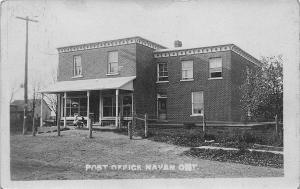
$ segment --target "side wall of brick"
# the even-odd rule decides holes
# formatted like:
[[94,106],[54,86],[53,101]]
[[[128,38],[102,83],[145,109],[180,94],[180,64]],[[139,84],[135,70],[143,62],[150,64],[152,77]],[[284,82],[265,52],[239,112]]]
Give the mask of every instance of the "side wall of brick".
[[232,99],[231,103],[232,109],[232,120],[235,121],[242,121],[241,116],[242,116],[241,101],[240,103],[241,97],[241,92],[240,87],[245,80],[246,78],[246,68],[248,65],[249,69],[256,67],[253,63],[247,60],[234,52],[231,52],[231,62],[232,66],[231,73],[231,84],[232,82],[231,89],[231,93]]
[[138,115],[147,113],[151,116],[155,114],[156,110],[156,88],[155,84],[156,80],[156,68],[154,64],[153,63],[153,49],[144,46],[137,43],[136,48],[136,71],[137,73],[136,78],[134,82],[134,92],[135,110]]

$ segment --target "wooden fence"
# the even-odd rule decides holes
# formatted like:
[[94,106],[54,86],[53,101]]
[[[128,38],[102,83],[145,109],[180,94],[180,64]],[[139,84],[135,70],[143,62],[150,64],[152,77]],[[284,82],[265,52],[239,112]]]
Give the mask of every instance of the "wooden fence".
[[137,128],[136,130],[137,124],[137,120],[142,121],[142,127],[144,132],[143,133],[143,137],[146,138],[148,137],[148,116],[146,112],[143,117],[141,116],[137,116],[136,114],[133,116],[132,125],[129,121],[128,124],[128,135],[131,140],[132,138],[135,130],[136,132]]
[[[219,128],[229,128],[228,131],[233,130],[247,130],[251,128],[253,129],[251,130],[255,130],[258,128],[262,128],[265,126],[269,127],[267,126],[273,125],[275,133],[277,136],[282,135],[282,123],[280,123],[277,116],[275,116],[275,120],[272,122],[262,122],[246,123],[238,122],[234,123],[218,121],[208,121],[205,119],[205,115],[202,115],[201,118],[198,123],[181,123],[181,125],[185,128],[190,128],[192,124],[196,127],[202,127],[203,135],[204,135],[212,130],[215,130],[219,132]],[[134,114],[132,122],[128,122],[127,128],[128,130],[128,135],[131,140],[133,138],[132,137],[137,129],[137,121],[141,121],[141,127],[138,129],[142,129],[144,131],[142,136],[146,139],[149,135],[149,125],[153,128],[149,122],[158,122],[158,126],[160,124],[162,125],[165,124],[158,121],[162,121],[154,118],[154,115],[151,119],[147,113],[143,115],[140,115]],[[171,120],[167,120],[166,123],[169,121],[171,126],[173,122]],[[176,128],[177,127],[172,127],[172,128]],[[239,128],[240,129],[235,129],[235,128]],[[207,130],[209,129],[210,131]]]

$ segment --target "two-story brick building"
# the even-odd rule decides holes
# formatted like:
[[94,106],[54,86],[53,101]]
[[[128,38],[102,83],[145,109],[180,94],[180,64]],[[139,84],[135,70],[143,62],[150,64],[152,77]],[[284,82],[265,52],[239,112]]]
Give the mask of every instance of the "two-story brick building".
[[175,41],[175,48],[169,49],[163,46],[140,37],[127,38],[58,48],[59,58],[57,83],[42,91],[42,93],[57,93],[62,120],[72,120],[75,114],[86,116],[91,112],[94,116],[94,121],[103,124],[118,124],[119,115],[126,120],[132,119],[132,113],[141,114],[147,113],[159,119],[171,120],[179,122],[198,121],[205,111],[206,119],[216,121],[240,121],[241,111],[239,106],[240,98],[239,87],[243,79],[244,70],[248,67],[261,66],[259,61],[233,44],[206,47],[188,48],[181,48],[181,41]]

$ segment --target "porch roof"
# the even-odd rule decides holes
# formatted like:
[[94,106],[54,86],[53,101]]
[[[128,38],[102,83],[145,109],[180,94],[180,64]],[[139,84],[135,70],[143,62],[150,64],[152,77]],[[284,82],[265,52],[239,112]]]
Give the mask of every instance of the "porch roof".
[[110,78],[90,79],[86,79],[70,81],[61,81],[54,84],[38,92],[43,93],[57,93],[61,92],[78,91],[99,90],[116,89],[120,89],[129,90],[133,91],[133,80],[137,77],[135,76],[132,76],[128,77],[118,77]]

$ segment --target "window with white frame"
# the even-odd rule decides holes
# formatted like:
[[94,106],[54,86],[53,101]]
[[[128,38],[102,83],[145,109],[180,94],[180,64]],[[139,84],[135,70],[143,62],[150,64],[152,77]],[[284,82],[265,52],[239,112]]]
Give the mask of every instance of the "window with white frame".
[[194,79],[193,78],[193,61],[191,60],[187,60],[189,61],[184,61],[180,62],[182,63],[182,80]]
[[108,74],[117,74],[119,70],[118,69],[118,51],[110,51],[112,52],[108,52]]
[[203,115],[204,110],[204,106],[203,91],[198,91],[200,92],[192,92],[192,115]]
[[[116,96],[112,95],[108,95],[103,97],[103,117],[115,117],[116,115]],[[120,113],[121,102],[119,99],[118,104],[118,112]]]
[[73,57],[73,76],[82,76],[82,71],[81,56],[79,55],[77,55]]
[[157,71],[158,81],[168,81],[168,72],[167,63],[158,63],[157,66]]
[[222,58],[213,58],[209,59],[209,74],[210,78],[222,78]]
[[116,108],[115,97],[113,96],[105,96],[103,99],[103,117],[114,117],[115,115],[115,106]]
[[[81,116],[87,116],[87,97],[85,96],[80,96],[76,97],[67,97],[66,102],[66,114],[65,116],[63,108],[62,110],[62,115],[64,118],[64,116],[68,117],[72,117],[76,114],[80,115]],[[64,101],[63,99],[63,103],[64,105]]]

